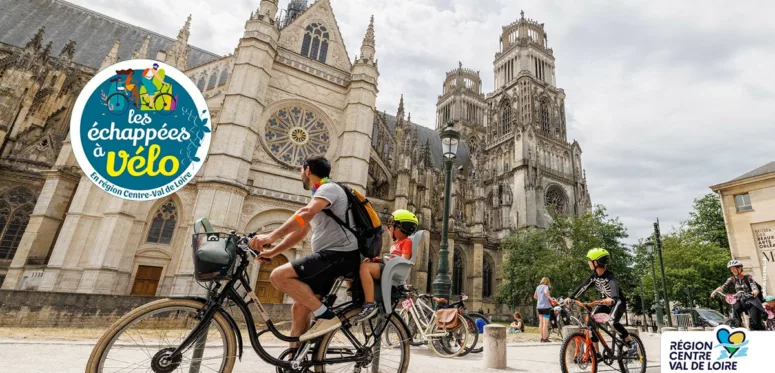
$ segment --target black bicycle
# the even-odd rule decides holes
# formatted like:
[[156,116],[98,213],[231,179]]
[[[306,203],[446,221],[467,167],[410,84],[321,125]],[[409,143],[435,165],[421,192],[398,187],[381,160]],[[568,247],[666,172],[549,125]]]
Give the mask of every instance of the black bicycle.
[[[617,362],[622,373],[636,372],[645,373],[647,363],[645,349],[641,340],[637,335],[631,334],[631,338],[635,341],[636,351],[632,355],[629,350],[625,350],[625,343],[609,325],[610,315],[603,313],[594,314],[590,318],[590,309],[600,305],[600,301],[585,303],[574,301],[581,308],[582,324],[579,331],[568,336],[560,350],[560,360],[562,373],[577,372],[587,372],[594,373],[598,371],[598,363],[601,359],[606,365],[610,366]],[[601,330],[611,338],[611,347],[600,332]],[[602,345],[602,350],[598,352],[597,347],[598,340]]]
[[[379,315],[355,326],[351,321],[360,311],[363,305],[350,301],[335,306],[337,290],[351,278],[340,277],[322,301],[342,320],[342,327],[312,341],[301,342],[299,348],[286,350],[277,357],[270,355],[258,338],[269,333],[282,342],[299,342],[298,337],[287,336],[278,331],[267,312],[250,286],[247,274],[249,263],[258,256],[248,247],[249,236],[232,233],[222,235],[236,243],[236,257],[228,275],[207,283],[207,298],[195,297],[171,297],[146,304],[132,311],[117,321],[97,343],[89,359],[86,372],[124,372],[137,370],[156,373],[185,372],[231,372],[237,359],[242,357],[243,346],[240,327],[224,305],[235,305],[243,315],[251,344],[255,352],[262,360],[275,367],[281,373],[334,372],[359,372],[363,371],[407,373],[410,352],[409,337],[405,323],[393,310],[398,302],[399,289],[393,288],[393,307],[389,310],[380,310]],[[266,329],[257,331],[249,306],[250,302],[254,304]],[[240,287],[244,288],[246,295],[240,295]]]

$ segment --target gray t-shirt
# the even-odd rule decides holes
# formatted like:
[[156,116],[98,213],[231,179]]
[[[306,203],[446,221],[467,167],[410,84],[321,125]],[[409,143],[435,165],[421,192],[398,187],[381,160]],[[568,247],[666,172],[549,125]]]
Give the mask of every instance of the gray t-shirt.
[[[357,241],[352,232],[341,226],[332,218],[322,211],[316,214],[310,223],[312,230],[312,252],[329,251],[345,252],[358,250]],[[342,187],[332,182],[328,182],[319,187],[313,197],[328,200],[329,206],[325,209],[329,209],[344,222],[348,221],[345,217],[348,205],[348,199]],[[350,225],[354,228],[352,215],[350,212]]]
[[537,301],[537,309],[547,309],[552,308],[551,303],[549,299],[546,294],[548,287],[547,285],[539,285],[536,289],[537,296],[538,300]]

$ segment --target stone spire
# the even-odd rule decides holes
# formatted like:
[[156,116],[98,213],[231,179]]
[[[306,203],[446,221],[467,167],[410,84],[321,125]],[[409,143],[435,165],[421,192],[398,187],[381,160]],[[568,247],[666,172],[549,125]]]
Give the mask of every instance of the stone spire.
[[64,58],[69,60],[72,61],[75,52],[75,48],[77,43],[73,40],[69,40],[67,44],[64,46],[59,55],[60,59]]
[[50,55],[52,47],[53,42],[51,41],[49,41],[44,49],[41,53],[41,54],[43,57],[44,58],[48,58]]
[[148,54],[148,50],[150,41],[150,35],[146,35],[142,45],[141,45],[140,49],[134,51],[132,55],[132,59],[143,59],[147,58]]
[[403,94],[401,94],[400,100],[396,116],[396,127],[402,127],[404,123],[404,105]]
[[361,50],[361,59],[364,61],[374,61],[375,47],[374,22],[373,14],[370,19],[370,23],[368,27],[362,43]]
[[278,0],[262,0],[260,4],[260,8],[255,13],[256,18],[261,19],[268,18],[264,21],[271,23],[273,23],[277,15],[278,7]]
[[185,24],[179,32],[177,39],[168,54],[165,62],[177,68],[182,71],[187,69],[188,57],[189,50],[188,41],[190,35],[190,31],[192,16],[189,15]]
[[32,48],[36,50],[40,49],[42,45],[43,37],[45,30],[45,26],[42,26],[36,33],[33,37],[25,46],[25,48]]
[[114,44],[110,51],[103,60],[100,66],[99,71],[103,70],[119,61],[118,53],[120,46],[120,40],[116,39]]

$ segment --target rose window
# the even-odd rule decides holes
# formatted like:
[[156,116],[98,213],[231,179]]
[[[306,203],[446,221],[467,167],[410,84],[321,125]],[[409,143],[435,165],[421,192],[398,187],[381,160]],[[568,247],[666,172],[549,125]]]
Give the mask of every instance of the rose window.
[[295,105],[281,108],[271,115],[264,128],[264,138],[270,154],[278,161],[290,167],[298,167],[306,157],[326,154],[330,146],[331,137],[327,125],[315,113],[300,106]]

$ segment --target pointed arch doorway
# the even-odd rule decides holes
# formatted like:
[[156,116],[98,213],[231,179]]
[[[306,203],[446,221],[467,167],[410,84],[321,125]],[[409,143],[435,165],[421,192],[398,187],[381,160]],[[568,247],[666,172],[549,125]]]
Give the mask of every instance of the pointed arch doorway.
[[279,255],[271,259],[271,263],[266,263],[262,264],[259,270],[258,277],[255,285],[256,293],[262,303],[273,304],[279,304],[283,303],[284,293],[276,289],[270,282],[269,278],[272,270],[284,264],[288,263],[288,259],[284,255]]

